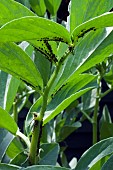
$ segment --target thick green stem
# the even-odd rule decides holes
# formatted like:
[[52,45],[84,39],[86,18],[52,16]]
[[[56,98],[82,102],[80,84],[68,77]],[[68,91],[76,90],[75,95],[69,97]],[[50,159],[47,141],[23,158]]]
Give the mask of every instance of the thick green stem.
[[39,153],[40,141],[42,130],[43,120],[44,114],[46,110],[48,98],[49,93],[52,86],[57,76],[61,66],[66,57],[69,55],[70,51],[67,51],[62,58],[63,59],[59,61],[49,81],[48,82],[48,83],[44,91],[43,98],[42,106],[39,114],[37,117],[38,118],[35,118],[33,130],[32,135],[30,150],[29,157],[29,161],[31,165],[36,164],[37,162],[37,157],[39,157]]
[[34,123],[33,131],[32,136],[30,150],[29,159],[30,165],[35,165],[37,162],[37,154],[38,156],[37,149],[39,141],[41,127],[42,125],[41,126],[41,121],[35,120]]
[[98,83],[97,81],[98,85],[98,86],[96,94],[96,100],[94,109],[93,122],[93,143],[94,145],[97,141],[97,120],[98,114],[99,104],[100,96],[101,82],[101,78],[99,74],[98,79]]

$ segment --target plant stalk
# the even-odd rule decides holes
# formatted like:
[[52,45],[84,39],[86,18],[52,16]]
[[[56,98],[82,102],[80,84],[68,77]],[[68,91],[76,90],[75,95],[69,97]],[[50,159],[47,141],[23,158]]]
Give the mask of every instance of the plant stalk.
[[30,148],[29,159],[30,165],[32,165],[37,164],[38,158],[39,160],[39,155],[40,141],[42,132],[43,120],[44,114],[46,110],[48,98],[49,93],[52,86],[57,76],[63,62],[65,58],[69,55],[70,51],[67,51],[63,56],[62,58],[64,58],[58,62],[56,67],[49,81],[48,82],[43,94],[43,100],[41,109],[39,115],[35,118],[33,130],[32,135],[31,144]]
[[17,123],[18,119],[17,104],[16,102],[13,102],[13,118],[16,123]]
[[93,121],[93,144],[97,143],[97,131],[98,125],[97,121],[98,115],[99,104],[100,98],[101,82],[101,77],[99,73],[97,82],[98,86],[96,94],[96,98],[94,110]]

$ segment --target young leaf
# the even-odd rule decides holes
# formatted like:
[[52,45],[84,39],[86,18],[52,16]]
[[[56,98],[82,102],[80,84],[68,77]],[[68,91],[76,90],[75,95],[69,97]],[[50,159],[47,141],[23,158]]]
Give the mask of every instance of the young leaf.
[[0,107],[0,128],[5,128],[6,129],[13,134],[16,135],[17,129],[18,131],[18,126],[17,125],[11,116],[4,110]]
[[54,165],[55,166],[57,161],[59,150],[59,145],[56,143],[47,144],[49,143],[45,144],[42,144],[41,147],[40,158],[39,165]]
[[59,7],[61,3],[61,0],[44,0],[45,2],[46,7],[50,13],[51,14],[54,16],[55,16]]
[[78,162],[77,166],[76,166],[75,170],[87,170],[89,169],[96,163],[104,157],[112,153],[113,153],[113,137],[106,139],[101,141],[94,145],[85,152],[82,156]]
[[55,41],[61,41],[66,43],[69,44],[71,43],[71,40],[69,32],[61,25],[47,19],[34,16],[33,17],[27,16],[29,17],[25,17],[13,20],[14,21],[9,22],[3,26],[0,30],[0,42],[19,42],[25,40],[35,40],[42,41],[40,40]]
[[5,93],[6,91],[5,96],[5,100],[4,107],[7,112],[9,112],[13,104],[17,91],[21,81],[17,79],[14,77],[10,77],[7,84],[6,90]]
[[46,7],[44,1],[45,0],[29,0],[29,4],[30,2],[31,7],[35,13],[39,16],[44,16],[44,15],[46,11]]
[[36,68],[36,67],[33,62],[27,54],[19,47],[16,44],[12,43],[3,43],[1,44],[0,45],[0,69],[10,74],[11,74],[15,77],[22,80],[27,84],[36,89],[39,91],[41,91],[43,86],[43,82],[39,72]]
[[72,39],[75,44],[76,44],[76,41],[77,43],[79,39],[84,37],[85,34],[91,31],[95,32],[97,30],[100,28],[111,27],[113,26],[112,17],[113,19],[113,12],[109,12],[107,13],[106,13],[97,17],[93,18],[90,20],[80,25],[73,30],[72,35]]
[[104,0],[100,1],[96,0],[83,0],[85,1],[81,0],[71,0],[70,18],[70,29],[71,33],[74,29],[74,28],[86,21],[92,18],[100,15],[106,12],[110,11],[110,10],[113,6],[113,1],[111,0],[108,1]]
[[10,0],[5,1],[7,0],[0,0],[0,26],[1,26],[10,21],[14,19],[20,18],[26,16],[34,16],[35,14],[33,13],[27,8],[21,4],[17,2]]
[[5,154],[8,147],[12,141],[14,137],[13,135],[4,129],[0,129],[0,160],[1,162]]

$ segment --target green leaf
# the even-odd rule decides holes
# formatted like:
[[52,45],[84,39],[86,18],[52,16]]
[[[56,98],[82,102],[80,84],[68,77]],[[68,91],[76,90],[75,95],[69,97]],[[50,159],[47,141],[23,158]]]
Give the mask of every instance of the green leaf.
[[13,104],[14,100],[16,96],[17,91],[21,81],[17,79],[14,77],[9,77],[9,78],[6,89],[5,102],[5,106],[4,107],[7,112],[9,112]]
[[57,160],[59,152],[59,145],[56,143],[47,144],[49,143],[45,144],[42,144],[41,147],[40,158],[39,165],[56,165]]
[[69,170],[69,169],[61,167],[50,166],[46,165],[36,165],[29,167],[23,169],[25,170],[38,170],[36,169],[41,170]]
[[101,170],[111,170],[113,167],[113,154],[102,167]]
[[21,140],[17,140],[19,139],[15,137],[10,144],[7,149],[6,153],[9,158],[14,159],[12,158],[17,157],[15,156],[24,150],[24,149],[21,142],[19,141]]
[[54,16],[55,16],[59,7],[61,3],[61,0],[44,0],[45,2],[46,7],[50,13],[51,14]]
[[113,137],[106,139],[101,141],[94,145],[85,152],[82,156],[78,162],[77,166],[76,166],[75,170],[87,170],[89,169],[100,160],[106,156],[112,153],[113,153]]
[[34,14],[27,8],[19,3],[16,2],[11,0],[6,0],[8,1],[4,0],[0,0],[0,26],[1,26],[10,21],[14,19],[20,18],[26,16],[33,16],[36,14]]
[[4,108],[5,98],[5,92],[7,85],[7,80],[8,74],[2,71],[0,71],[0,105],[3,109]]
[[31,7],[35,13],[39,16],[44,16],[44,15],[46,11],[46,7],[44,1],[45,0],[29,0],[29,4],[30,2]]
[[111,12],[107,12],[109,13],[106,13],[97,17],[93,18],[90,20],[80,25],[73,30],[72,35],[72,39],[76,45],[76,41],[77,43],[79,39],[84,37],[85,34],[91,31],[95,32],[97,30],[100,28],[108,27],[112,27],[113,25],[112,21],[113,15],[113,13]]
[[34,62],[36,65],[43,79],[44,85],[46,85],[49,79],[50,74],[51,64],[45,57],[44,55],[43,55],[37,51],[36,50],[35,55]]
[[103,121],[101,122],[105,122],[112,123],[112,120],[108,109],[106,105],[105,105],[103,109],[102,116],[101,120]]
[[[55,89],[61,88],[66,82],[66,81],[72,77],[74,77],[80,73],[81,73],[87,70],[88,67],[92,68],[92,64],[94,67],[98,61],[96,57],[93,62],[88,62],[87,66],[85,67],[84,65],[86,61],[92,59],[91,56],[95,50],[104,39],[105,39],[106,35],[106,31],[105,30],[101,30],[96,32],[94,33],[96,34],[92,33],[88,35],[79,43],[77,45],[74,51],[73,50],[73,54],[70,54],[67,59],[66,59],[64,64],[62,66],[53,85],[52,90]],[[98,59],[104,60],[103,55]],[[83,64],[84,68],[82,70],[82,66]],[[107,55],[106,56],[107,58]]]
[[[78,67],[77,67],[75,72],[74,72],[73,76],[77,74],[85,71],[93,67],[95,67],[96,64],[100,63],[110,56],[113,52],[113,38],[112,40],[113,34],[113,30],[101,43],[94,51],[95,52],[92,52],[90,56],[85,56],[87,57],[83,59],[83,57],[81,63],[79,63]],[[90,36],[93,34],[89,35],[91,34],[88,35]]]
[[107,156],[103,157],[103,158],[93,165],[89,170],[98,170],[96,169],[101,170],[99,169],[103,170],[101,169],[103,164],[109,159],[110,155]]
[[13,75],[15,77],[22,80],[27,84],[36,89],[41,92],[43,85],[42,79],[39,72],[36,68],[36,67],[33,62],[27,54],[19,47],[16,44],[12,43],[4,43],[0,44],[0,69],[8,73]]
[[109,72],[105,74],[104,78],[106,82],[112,86],[113,86],[113,66],[112,64]]
[[96,96],[96,90],[98,89],[91,89],[93,90],[89,91],[82,96],[83,110],[85,111],[90,109],[94,107],[95,106]]
[[[78,90],[81,88],[86,85],[83,83],[85,83],[84,80],[79,83],[81,84],[77,83],[79,84],[75,84],[75,86],[71,86],[72,81],[70,81],[69,85],[68,83],[69,87],[68,89],[66,85],[64,89],[63,87],[62,89],[59,94],[58,92],[54,98],[53,98],[52,102],[48,105],[47,110],[45,113],[44,120],[44,124],[45,124],[55,117],[56,116],[63,110],[67,107],[74,101],[85,93],[95,87],[93,86],[88,87],[90,88],[86,88],[82,90]],[[90,76],[92,77],[91,79],[89,77],[89,81],[93,80],[92,79],[92,78],[94,79],[94,77]],[[81,86],[82,84],[83,86]]]
[[[44,54],[43,59],[45,56],[46,59],[50,61],[50,62],[56,64],[54,63],[58,62],[58,61],[56,54],[57,48],[57,43],[54,41],[48,41],[50,42],[46,41],[41,41],[32,40],[28,41],[35,47],[35,52],[39,53],[40,52],[43,56]],[[36,57],[36,54],[35,55]]]
[[20,153],[15,156],[10,162],[10,164],[14,164],[15,165],[24,167],[25,165],[25,167],[28,166],[29,166],[28,159],[28,155],[24,153],[26,152],[24,151]]
[[18,131],[18,126],[17,125],[11,116],[4,110],[0,107],[0,128],[5,128],[6,129],[13,134],[16,135],[17,129]]
[[20,167],[13,165],[11,165],[0,163],[0,169],[3,170],[17,170],[22,169]]
[[67,80],[67,81],[59,90],[52,94],[51,95],[51,96],[53,99],[48,106],[45,114],[44,120],[44,124],[51,120],[52,119],[57,115],[63,110],[67,107],[75,100],[85,93],[93,88],[94,88],[95,85],[94,84],[92,85],[87,86],[89,87],[85,87],[89,82],[93,81],[96,77],[92,75],[88,74],[83,74],[85,75],[78,75],[74,77],[71,79]]
[[63,140],[67,137],[73,132],[80,127],[81,127],[81,123],[80,122],[76,122],[70,125],[64,125],[61,129],[59,133],[58,140],[57,138],[58,142],[64,141]]
[[8,147],[12,141],[14,137],[11,133],[8,132],[4,129],[0,129],[0,160],[1,162],[5,154]]
[[113,138],[113,123],[106,122],[102,122],[102,124],[100,130],[100,138],[101,140],[112,136]]
[[69,44],[71,43],[71,40],[69,32],[61,25],[47,19],[34,16],[33,17],[27,16],[29,17],[25,17],[13,20],[14,21],[9,22],[3,26],[0,30],[0,42],[19,42],[25,40],[36,40],[41,41],[39,40],[56,41],[62,41]]
[[81,0],[71,0],[70,18],[70,29],[71,33],[74,29],[74,28],[86,21],[92,18],[100,15],[106,12],[110,11],[110,10],[113,6],[113,1],[111,0],[108,1],[104,0],[101,1],[95,0],[96,1],[92,0],[83,0],[85,1]]

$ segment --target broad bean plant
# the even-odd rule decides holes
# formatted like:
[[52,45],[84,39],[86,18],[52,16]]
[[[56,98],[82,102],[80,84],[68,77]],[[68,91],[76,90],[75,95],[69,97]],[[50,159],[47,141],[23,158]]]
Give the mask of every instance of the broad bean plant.
[[[57,12],[61,4],[61,0],[22,0],[17,2],[13,0],[0,0],[0,88],[0,169],[10,170],[28,169],[37,170],[64,170],[68,169],[83,170],[93,170],[97,169],[108,170],[112,169],[113,163],[113,132],[110,130],[113,129],[113,124],[107,106],[104,107],[99,126],[97,119],[98,119],[99,103],[103,97],[113,90],[113,12],[110,12],[113,6],[113,0],[70,0],[69,7],[69,15],[66,22],[57,23]],[[66,148],[60,147],[59,143],[63,141],[73,132],[82,126],[82,122],[87,118],[92,125],[92,146],[83,154],[77,163],[74,157],[70,163],[67,162],[65,152]],[[18,127],[18,115],[26,106],[28,110],[24,124],[23,130]],[[101,82],[103,78],[108,86],[108,90],[102,93]],[[97,129],[100,125],[100,141],[97,140]],[[77,117],[80,112],[79,120]],[[59,155],[60,162],[57,160]]]

